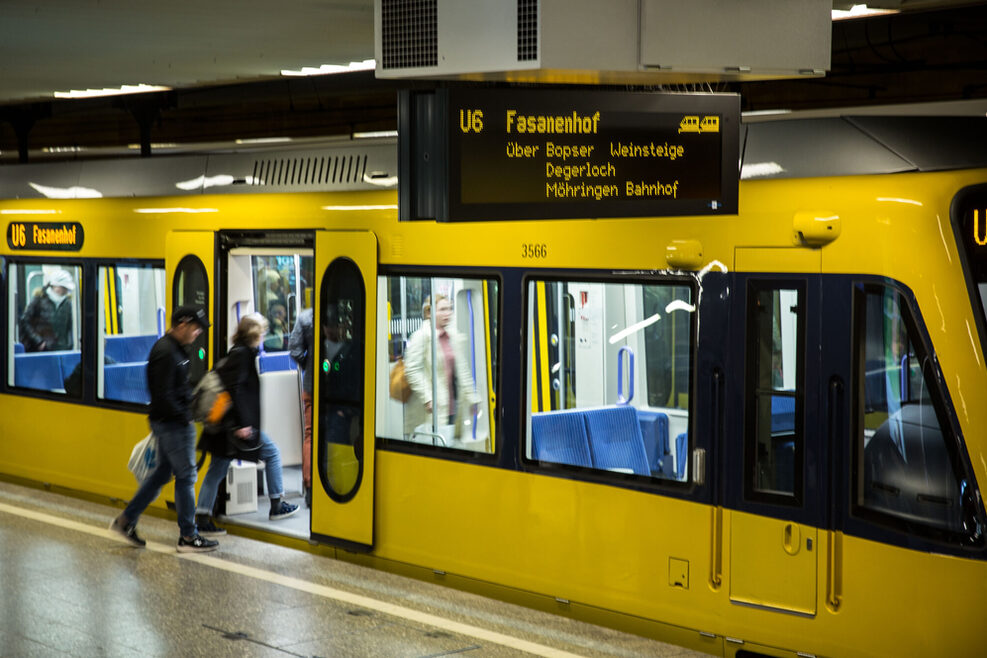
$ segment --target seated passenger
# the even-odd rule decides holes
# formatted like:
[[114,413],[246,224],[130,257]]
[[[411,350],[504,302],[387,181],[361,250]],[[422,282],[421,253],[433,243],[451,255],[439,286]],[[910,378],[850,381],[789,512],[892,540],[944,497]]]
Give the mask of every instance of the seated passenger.
[[285,305],[276,302],[270,306],[268,314],[269,330],[264,340],[264,345],[265,351],[283,351],[288,349],[288,339],[290,335],[290,330],[287,324]]
[[69,350],[73,349],[72,330],[72,306],[68,299],[75,288],[73,277],[66,270],[58,269],[50,274],[44,287],[38,291],[21,316],[19,323],[20,341],[24,346],[26,352]]

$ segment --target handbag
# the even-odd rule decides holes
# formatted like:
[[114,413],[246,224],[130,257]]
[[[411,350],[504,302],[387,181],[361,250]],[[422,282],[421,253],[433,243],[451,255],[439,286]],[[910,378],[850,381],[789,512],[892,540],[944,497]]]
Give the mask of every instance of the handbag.
[[151,432],[134,446],[128,465],[128,469],[132,472],[139,483],[142,483],[150,473],[154,471],[157,466],[158,460],[158,441],[156,436]]
[[244,439],[237,436],[235,432],[231,430],[227,432],[227,441],[232,453],[228,456],[249,461],[259,461],[259,450],[262,444],[260,431],[254,428],[249,437]]
[[405,403],[410,399],[412,390],[406,378],[404,362],[402,358],[398,358],[390,373],[389,389],[390,397],[400,402]]

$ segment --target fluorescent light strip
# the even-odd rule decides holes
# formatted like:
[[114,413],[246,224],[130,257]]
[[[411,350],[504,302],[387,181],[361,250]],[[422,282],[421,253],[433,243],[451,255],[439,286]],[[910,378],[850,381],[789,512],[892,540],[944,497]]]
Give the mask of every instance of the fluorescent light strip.
[[0,215],[37,215],[56,214],[60,214],[61,210],[51,209],[0,209]]
[[84,90],[72,90],[68,92],[53,92],[54,97],[65,99],[73,99],[99,97],[130,94],[164,91],[172,90],[168,86],[149,85],[141,83],[136,85],[123,85],[118,88],[88,89]]
[[41,152],[48,153],[75,153],[84,151],[86,147],[74,146],[56,146],[52,147],[44,147]]
[[767,109],[763,110],[755,110],[742,112],[742,117],[745,118],[750,117],[783,115],[792,113],[792,110],[788,109]]
[[[174,143],[150,143],[149,146],[152,149],[161,149],[178,148],[180,144]],[[127,148],[133,150],[139,150],[143,147],[140,144],[134,143],[132,144],[128,144]]]
[[378,138],[396,138],[398,134],[397,130],[386,130],[382,131],[353,132],[352,137],[355,139]]
[[869,8],[866,4],[857,4],[851,6],[850,10],[837,10],[835,9],[831,11],[831,19],[835,21],[847,19],[852,19],[899,13],[898,9]]
[[288,77],[296,77],[322,75],[344,73],[367,70],[375,70],[376,64],[375,59],[369,59],[359,62],[351,62],[347,65],[337,65],[325,64],[318,67],[304,67],[299,70],[281,70],[281,75]]
[[56,199],[102,198],[103,195],[97,190],[78,186],[74,186],[67,188],[63,188],[47,186],[32,182],[28,182],[28,185],[47,198]]
[[281,143],[293,141],[291,137],[266,137],[262,138],[252,138],[236,139],[234,143],[241,145],[258,144]]
[[760,163],[751,163],[743,165],[741,171],[741,179],[746,180],[759,177],[767,176],[771,176],[783,173],[785,170],[781,165],[775,162],[762,162]]

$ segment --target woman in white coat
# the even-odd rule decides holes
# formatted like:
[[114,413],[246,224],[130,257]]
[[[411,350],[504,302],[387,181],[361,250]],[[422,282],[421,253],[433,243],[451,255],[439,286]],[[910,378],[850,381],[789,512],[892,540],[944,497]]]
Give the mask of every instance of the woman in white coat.
[[[419,425],[426,424],[432,432],[433,405],[437,412],[437,423],[438,427],[455,425],[455,437],[460,438],[465,420],[472,417],[473,407],[478,401],[470,371],[466,337],[458,333],[452,325],[453,308],[450,300],[442,295],[435,295],[436,350],[439,356],[437,360],[432,359],[432,335],[430,317],[430,305],[427,299],[423,308],[424,324],[410,337],[405,354],[405,376],[413,394],[405,405],[404,434],[409,437]],[[433,399],[433,371],[436,375]]]

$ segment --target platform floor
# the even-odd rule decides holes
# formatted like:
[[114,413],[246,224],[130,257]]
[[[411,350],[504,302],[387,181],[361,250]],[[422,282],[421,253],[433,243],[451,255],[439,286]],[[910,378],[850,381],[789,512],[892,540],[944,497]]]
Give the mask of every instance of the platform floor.
[[616,631],[296,550],[232,535],[220,537],[220,550],[206,554],[176,553],[177,529],[175,522],[145,515],[138,526],[149,545],[144,549],[133,548],[106,530],[119,509],[0,481],[0,656],[334,656],[343,657],[388,656],[430,657],[462,654],[468,656],[695,656],[701,654]]

